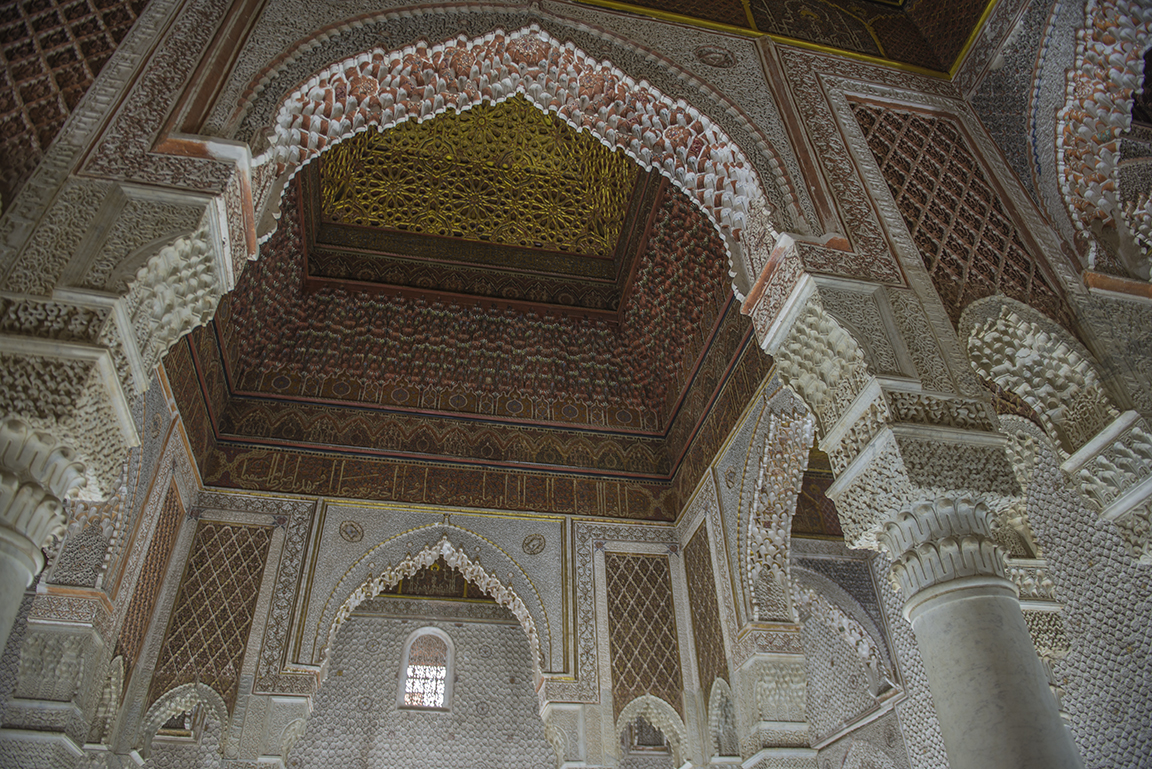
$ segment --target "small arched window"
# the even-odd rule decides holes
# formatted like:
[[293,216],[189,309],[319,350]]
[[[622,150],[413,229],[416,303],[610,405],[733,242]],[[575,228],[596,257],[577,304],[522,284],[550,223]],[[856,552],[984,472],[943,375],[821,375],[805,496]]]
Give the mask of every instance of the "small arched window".
[[402,659],[398,705],[405,708],[447,710],[450,706],[454,669],[454,652],[451,640],[444,632],[436,628],[429,627],[420,629],[411,634],[406,642]]

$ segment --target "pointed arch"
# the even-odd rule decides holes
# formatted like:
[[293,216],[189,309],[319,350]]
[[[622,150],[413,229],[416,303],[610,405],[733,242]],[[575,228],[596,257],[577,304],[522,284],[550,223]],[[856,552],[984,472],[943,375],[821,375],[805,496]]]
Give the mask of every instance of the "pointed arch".
[[[362,580],[337,606],[336,597],[348,588],[349,579],[342,580],[332,592],[321,614],[320,627],[328,629],[315,656],[321,661],[321,678],[325,677],[329,653],[335,634],[360,604],[409,577],[443,557],[450,567],[462,573],[465,578],[479,585],[500,605],[510,610],[519,622],[527,637],[532,653],[535,672],[540,677],[547,662],[542,653],[537,617],[541,618],[547,638],[552,641],[542,603],[531,582],[515,562],[508,558],[508,562],[520,572],[518,576],[526,583],[531,593],[516,589],[510,572],[508,583],[502,582],[492,568],[481,565],[478,553],[485,548],[476,546],[477,558],[469,556],[464,545],[453,543],[449,536],[450,532],[459,541],[469,538],[482,541],[507,558],[506,554],[489,541],[455,526],[437,526],[407,532],[384,542],[371,550],[360,559],[361,568],[353,567],[349,574],[364,574]],[[366,559],[383,557],[402,546],[399,538],[425,532],[442,531],[439,540],[414,554],[407,552],[395,565],[387,564],[374,576]]]
[[675,765],[679,766],[684,761],[684,752],[688,745],[686,728],[673,707],[666,701],[653,695],[645,694],[630,701],[621,711],[617,719],[615,733],[619,736],[637,718],[642,717],[659,730],[666,738],[673,753]]
[[1127,269],[1146,280],[1152,267],[1152,202],[1146,193],[1137,195],[1135,200],[1126,199],[1119,172],[1121,136],[1131,125],[1133,100],[1142,82],[1145,52],[1152,43],[1152,13],[1144,3],[1121,0],[1092,0],[1085,5],[1084,23],[1076,36],[1075,65],[1067,70],[1066,102],[1056,117],[1056,164],[1064,204],[1075,228],[1092,243],[1088,261],[1093,268],[1103,249],[1094,242],[1094,224],[1112,228],[1121,234],[1119,254]]
[[[880,631],[857,604],[859,619],[851,615],[841,604],[857,603],[834,583],[821,575],[798,567],[792,582],[793,599],[803,621],[817,621],[827,626],[852,649],[863,664],[868,677],[868,690],[872,697],[880,699],[894,693],[895,685],[893,672],[890,667],[884,641]],[[839,593],[836,600],[830,599],[829,594]]]
[[[497,104],[518,93],[541,111],[550,112],[576,130],[589,132],[611,150],[620,149],[645,169],[656,169],[692,199],[725,237],[732,270],[747,283],[760,273],[755,259],[730,253],[747,224],[757,230],[757,242],[772,243],[778,234],[772,222],[773,213],[759,176],[740,148],[719,125],[684,100],[671,98],[646,81],[637,81],[606,61],[599,63],[572,44],[559,41],[534,23],[507,34],[502,28],[472,39],[462,36],[433,45],[423,40],[396,50],[372,49],[333,64],[304,82],[280,103],[266,150],[256,160],[256,165],[275,164],[276,173],[285,181],[333,145],[371,127],[382,132],[408,119],[423,121],[449,110],[460,112],[482,102]],[[270,193],[279,200],[284,186]]]
[[1003,296],[994,296],[973,302],[962,315],[958,330],[972,366],[978,375],[1019,396],[1033,408],[1049,435],[1060,445],[1066,456],[1081,447],[1102,428],[1120,415],[1105,389],[1091,353],[1061,326],[1027,305]]
[[787,387],[780,387],[759,413],[744,463],[740,493],[739,551],[741,555],[741,581],[744,586],[749,619],[792,621],[788,577],[791,525],[814,437],[815,422],[804,403]]
[[731,688],[723,678],[716,678],[712,684],[708,707],[709,734],[712,744],[713,755],[721,757],[740,756],[739,738],[735,716],[735,706]]
[[229,722],[227,707],[218,693],[210,687],[196,682],[177,686],[163,695],[149,708],[145,717],[137,746],[138,751],[146,759],[151,751],[152,742],[162,725],[175,715],[192,709],[199,705],[205,706],[211,714],[215,716],[223,731]]
[[125,669],[123,657],[119,655],[113,658],[109,666],[109,671],[97,703],[92,723],[89,730],[88,741],[95,744],[103,744],[109,739],[119,708],[123,691]]

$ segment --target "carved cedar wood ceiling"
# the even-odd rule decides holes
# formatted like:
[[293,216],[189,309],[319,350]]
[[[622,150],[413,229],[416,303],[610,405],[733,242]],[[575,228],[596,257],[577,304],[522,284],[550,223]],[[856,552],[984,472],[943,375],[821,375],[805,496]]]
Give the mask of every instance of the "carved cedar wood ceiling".
[[[207,484],[255,490],[323,494],[411,503],[673,520],[771,368],[728,286],[729,262],[722,240],[704,214],[664,180],[519,98],[353,137],[305,169],[287,191],[280,226],[209,324],[174,347],[164,363]],[[818,522],[816,533],[839,534]],[[828,521],[816,511],[804,520]]]
[[[995,0],[635,0],[626,3],[614,0],[583,0],[587,4],[629,11],[712,27],[718,26],[750,34],[770,34],[853,54],[861,54],[938,72],[952,71]],[[703,62],[712,66],[733,66],[725,61],[722,49],[703,49],[696,52]]]

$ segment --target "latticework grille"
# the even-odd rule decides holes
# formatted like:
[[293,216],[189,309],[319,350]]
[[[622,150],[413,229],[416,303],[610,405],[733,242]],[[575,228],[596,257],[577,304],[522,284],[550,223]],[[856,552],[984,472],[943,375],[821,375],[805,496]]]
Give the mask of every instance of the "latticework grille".
[[952,321],[956,324],[964,308],[974,300],[1000,293],[1031,305],[1070,328],[1068,313],[1062,297],[1037,260],[1028,252],[1020,233],[957,125],[947,118],[889,109],[867,104],[853,104],[853,110]]
[[220,694],[231,713],[237,693],[241,667],[272,535],[271,528],[201,522],[198,527],[153,677],[148,702],[152,703],[174,687],[197,680]]
[[115,654],[124,657],[126,670],[130,671],[138,656],[155,606],[160,586],[167,568],[183,514],[183,510],[176,487],[171,485],[166,495],[154,529],[144,561],[117,640]]
[[730,681],[721,625],[707,529],[706,525],[701,525],[684,550],[687,586],[690,597],[690,611],[701,690],[706,699],[709,695],[712,684],[716,678],[723,678],[726,682]]
[[667,701],[684,718],[682,697],[683,685],[668,559],[664,556],[632,555],[609,553],[605,557],[609,632],[615,716],[638,695],[651,694]]
[[405,681],[404,705],[416,707],[439,708],[444,706],[448,653],[448,647],[442,639],[432,634],[424,634],[415,639],[410,646]]
[[0,205],[6,209],[23,182],[32,171],[63,124],[147,4],[147,0],[19,0],[14,2],[0,2]]

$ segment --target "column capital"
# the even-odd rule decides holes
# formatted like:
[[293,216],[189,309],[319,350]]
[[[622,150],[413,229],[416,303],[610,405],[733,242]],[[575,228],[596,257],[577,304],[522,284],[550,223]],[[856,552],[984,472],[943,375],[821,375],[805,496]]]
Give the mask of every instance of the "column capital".
[[[836,504],[846,541],[852,548],[879,549],[881,537],[890,522],[899,520],[901,515],[942,498],[978,500],[988,510],[1003,510],[1020,500],[1022,491],[1007,450],[1007,437],[1001,434],[922,425],[897,424],[882,426],[841,473],[825,493]],[[986,523],[981,531],[988,532]]]
[[0,420],[0,524],[4,527],[5,541],[23,552],[32,562],[37,573],[43,566],[43,557],[39,550],[48,540],[51,534],[65,524],[65,517],[61,500],[85,483],[85,469],[72,448],[61,442],[48,432],[37,430],[19,418],[9,415]]
[[885,523],[878,537],[879,543],[892,559],[892,577],[899,584],[906,601],[929,588],[964,578],[992,578],[1008,587],[1004,554],[993,538],[990,527],[990,511],[983,502],[969,497],[940,497],[915,503],[900,510]]

